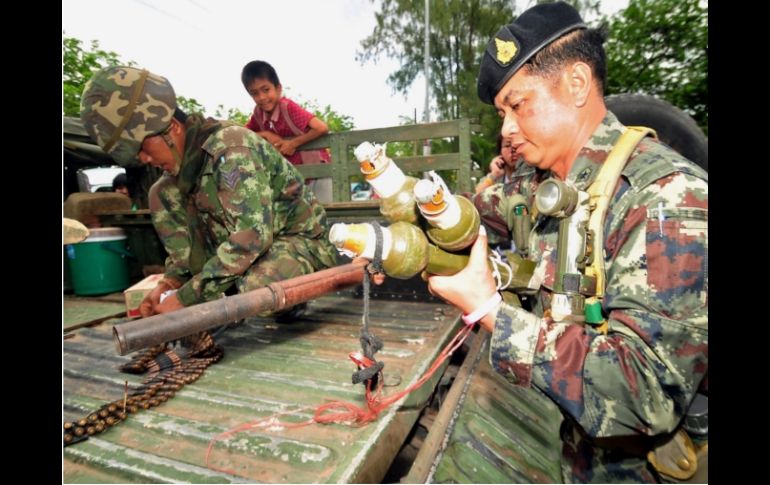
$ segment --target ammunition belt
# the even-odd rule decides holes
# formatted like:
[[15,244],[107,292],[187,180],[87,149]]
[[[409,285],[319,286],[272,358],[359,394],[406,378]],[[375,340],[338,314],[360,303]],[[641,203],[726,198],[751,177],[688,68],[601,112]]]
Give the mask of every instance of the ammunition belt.
[[147,372],[151,373],[142,384],[124,397],[104,405],[80,420],[64,423],[63,443],[65,447],[86,439],[92,435],[100,433],[126,419],[129,413],[134,413],[157,406],[173,397],[181,387],[198,379],[207,367],[219,361],[225,355],[222,347],[216,344],[211,336],[206,331],[194,337],[188,359],[182,360],[174,351],[169,349],[168,343],[153,347],[138,355],[119,369],[124,372],[139,374]]

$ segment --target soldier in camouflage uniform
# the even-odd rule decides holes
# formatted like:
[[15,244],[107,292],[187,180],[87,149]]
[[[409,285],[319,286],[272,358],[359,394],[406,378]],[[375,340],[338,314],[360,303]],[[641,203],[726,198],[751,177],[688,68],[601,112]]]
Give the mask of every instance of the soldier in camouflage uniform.
[[479,321],[492,335],[490,359],[495,369],[513,385],[536,388],[559,405],[565,418],[561,429],[564,479],[568,482],[655,482],[666,479],[647,459],[648,453],[672,437],[708,371],[707,252],[707,173],[654,139],[644,138],[632,153],[616,185],[604,223],[604,256],[607,284],[601,312],[609,325],[605,333],[590,325],[555,320],[550,311],[557,257],[558,218],[535,214],[528,255],[538,265],[530,285],[535,294],[531,310],[494,302],[495,283],[486,263],[486,243],[508,240],[512,226],[511,194],[519,191],[533,208],[534,191],[542,181],[554,176],[584,190],[595,180],[600,167],[625,128],[604,105],[604,33],[586,28],[578,13],[565,3],[540,4],[523,13],[513,24],[503,27],[490,42],[481,64],[478,86],[480,99],[495,106],[503,119],[503,136],[512,136],[516,156],[522,155],[531,167],[511,184],[491,186],[474,199],[490,236],[483,231],[473,249],[469,265],[454,277],[430,277],[430,289],[468,314],[479,308],[490,309]]
[[[149,198],[154,226],[168,253],[165,276],[142,304],[142,315],[147,316],[218,298],[234,285],[239,293],[259,288],[272,282],[306,274],[336,264],[335,251],[329,242],[325,211],[305,185],[301,174],[267,142],[249,130],[231,123],[185,114],[178,109],[173,88],[165,78],[133,67],[110,67],[96,73],[86,86],[81,100],[81,117],[90,136],[119,163],[125,166],[139,162],[164,169],[165,173],[151,188]],[[160,303],[160,295],[170,289],[178,290]]]

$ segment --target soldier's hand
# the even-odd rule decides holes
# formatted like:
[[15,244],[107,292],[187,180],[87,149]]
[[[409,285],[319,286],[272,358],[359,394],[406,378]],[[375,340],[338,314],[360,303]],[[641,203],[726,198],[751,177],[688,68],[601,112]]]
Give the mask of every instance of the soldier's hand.
[[150,298],[149,292],[145,297],[140,304],[139,309],[140,314],[142,318],[146,318],[155,314],[154,306]]
[[162,302],[155,306],[155,311],[160,314],[171,312],[178,310],[184,307],[179,300],[177,294],[173,293],[165,298]]
[[158,307],[161,294],[167,291],[181,287],[181,283],[175,280],[168,278],[164,278],[158,282],[155,288],[146,295],[139,307],[140,313],[143,318],[154,315],[158,313],[157,308]]
[[479,230],[479,235],[472,248],[468,264],[464,269],[452,276],[430,276],[428,280],[428,287],[430,292],[458,308],[465,314],[471,313],[486,303],[497,291],[495,281],[488,263],[488,254],[486,229],[482,225]]
[[141,303],[139,307],[140,313],[143,318],[151,316],[157,313],[155,310],[155,307],[159,302],[160,295],[165,291],[167,291],[167,287],[159,283],[156,287],[151,290],[144,298]]

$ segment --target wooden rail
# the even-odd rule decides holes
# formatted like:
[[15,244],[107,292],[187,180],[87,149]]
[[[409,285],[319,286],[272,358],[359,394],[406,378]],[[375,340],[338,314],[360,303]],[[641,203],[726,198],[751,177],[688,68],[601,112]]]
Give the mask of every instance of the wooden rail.
[[470,154],[471,123],[467,118],[457,120],[343,132],[331,133],[302,146],[301,150],[328,148],[331,153],[332,163],[319,165],[302,165],[297,167],[306,178],[332,177],[333,181],[333,202],[350,201],[350,177],[360,174],[358,163],[352,152],[355,147],[365,141],[380,143],[454,137],[458,138],[458,151],[424,156],[393,157],[396,164],[405,172],[436,170],[457,170],[457,187],[450,187],[457,192],[472,191],[472,164]]

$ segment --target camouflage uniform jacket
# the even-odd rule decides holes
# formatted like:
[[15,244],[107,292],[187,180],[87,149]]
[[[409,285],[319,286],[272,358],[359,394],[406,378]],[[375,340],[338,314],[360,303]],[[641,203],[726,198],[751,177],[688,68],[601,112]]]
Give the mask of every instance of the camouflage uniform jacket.
[[186,138],[182,168],[177,178],[166,173],[153,187],[150,197],[154,225],[169,254],[166,264],[166,276],[186,283],[177,292],[181,304],[188,305],[217,298],[266,253],[276,238],[303,238],[299,251],[317,269],[336,264],[335,252],[328,240],[325,211],[305,185],[301,174],[267,142],[246,128],[208,120],[203,123],[196,117],[189,117],[186,126]]
[[[512,384],[537,387],[559,405],[566,417],[562,432],[567,475],[578,481],[657,481],[643,459],[652,436],[675,430],[708,369],[707,173],[657,141],[647,138],[638,145],[621,174],[604,221],[604,244],[607,285],[602,307],[610,327],[606,336],[587,325],[557,323],[543,314],[549,307],[557,259],[558,219],[537,214],[529,240],[530,256],[537,264],[532,287],[537,290],[533,312],[503,304],[496,319],[489,358],[494,368]],[[533,207],[534,193],[540,181],[551,173],[522,168],[515,183],[491,187],[477,196],[475,201],[490,232],[490,243],[499,242],[503,227],[510,231],[513,208],[506,207],[507,196],[514,189],[521,192]],[[578,155],[566,179],[582,190],[587,190],[624,128],[610,112]],[[643,442],[640,453],[626,453],[596,446],[604,439],[631,435]]]

